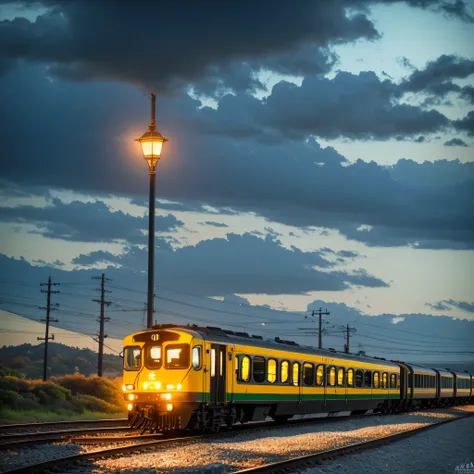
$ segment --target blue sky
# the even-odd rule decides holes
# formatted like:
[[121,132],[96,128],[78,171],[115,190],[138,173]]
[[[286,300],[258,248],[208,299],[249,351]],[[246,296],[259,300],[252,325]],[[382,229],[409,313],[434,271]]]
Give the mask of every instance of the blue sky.
[[[171,288],[182,301],[189,303],[190,293],[231,305],[234,294],[246,299],[242,302],[306,314],[315,300],[339,308],[342,323],[353,320],[353,314],[396,317],[400,329],[412,314],[474,320],[474,228],[472,223],[474,116],[474,2],[429,1],[420,9],[415,1],[303,2],[289,9],[257,1],[250,11],[248,6],[186,3],[185,16],[173,2],[158,2],[169,20],[160,29],[147,32],[138,8],[126,3],[110,12],[108,2],[52,2],[0,2],[0,82],[2,158],[1,162],[0,255],[5,260],[0,276],[1,309],[41,317],[39,310],[21,304],[36,297],[13,279],[34,285],[51,271],[62,280],[91,287],[90,277],[104,270],[120,279],[117,285],[132,290],[131,312],[118,315],[129,330],[141,324],[146,280],[147,168],[133,139],[142,134],[148,122],[150,89],[157,93],[157,127],[167,138],[157,177],[157,285]],[[65,329],[83,330],[72,314],[64,314]],[[95,307],[78,299],[77,311],[93,312]],[[189,306],[180,312],[194,320]],[[221,324],[233,321],[223,314]]]

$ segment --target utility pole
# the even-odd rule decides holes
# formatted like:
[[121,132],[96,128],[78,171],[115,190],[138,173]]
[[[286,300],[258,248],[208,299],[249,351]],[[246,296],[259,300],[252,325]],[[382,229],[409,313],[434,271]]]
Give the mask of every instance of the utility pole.
[[105,301],[105,293],[110,291],[105,289],[105,281],[112,281],[108,278],[105,278],[105,274],[104,273],[99,277],[90,277],[93,279],[101,281],[101,286],[99,291],[101,292],[101,296],[100,300],[96,299],[92,300],[100,304],[100,318],[98,321],[100,324],[99,328],[98,341],[99,345],[98,358],[98,376],[102,378],[103,370],[103,361],[104,339],[108,336],[104,332],[104,328],[105,322],[110,320],[109,316],[106,319],[104,312],[105,306],[108,306],[112,303],[109,301]]
[[[326,310],[324,313],[320,307],[319,311],[317,311],[313,310],[311,316],[305,316],[305,319],[312,318],[313,323],[314,322],[314,318],[317,313],[319,316],[318,343],[318,348],[322,350],[322,334],[324,330],[322,328],[322,315],[328,315],[331,313]],[[314,328],[297,328],[300,330],[309,331],[307,330],[312,331],[311,333],[307,333],[307,335],[314,335]]]
[[344,346],[344,351],[345,353],[349,353],[350,351],[350,333],[352,332],[356,332],[356,328],[350,328],[349,325],[347,325],[346,330],[346,343]]
[[50,338],[49,333],[49,326],[51,322],[58,322],[58,319],[50,319],[50,312],[56,310],[59,305],[57,304],[51,306],[51,294],[60,292],[51,290],[51,286],[58,286],[59,283],[51,283],[51,278],[50,276],[47,283],[41,283],[40,286],[47,286],[47,290],[41,290],[41,293],[47,293],[47,307],[40,307],[38,308],[46,310],[46,319],[42,319],[41,321],[46,323],[45,330],[45,337],[43,338],[37,337],[37,340],[44,341],[44,351],[43,374],[43,381],[47,381],[47,366],[48,348],[48,344],[49,340],[54,340],[54,333]]

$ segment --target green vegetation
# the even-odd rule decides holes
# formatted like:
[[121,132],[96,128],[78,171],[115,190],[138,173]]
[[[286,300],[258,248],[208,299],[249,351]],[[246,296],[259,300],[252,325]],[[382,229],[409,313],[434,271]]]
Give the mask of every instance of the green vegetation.
[[[57,343],[50,343],[48,349],[48,376],[54,376],[59,377],[67,374],[80,373],[86,376],[92,375],[97,373],[97,353],[89,349],[81,349]],[[34,379],[42,377],[43,371],[43,364],[44,344],[37,345],[25,344],[17,346],[3,346],[0,350],[0,359],[3,370],[18,376],[23,374],[28,378]],[[122,358],[116,355],[104,354],[104,374],[113,377],[121,376],[122,372]]]
[[78,374],[52,378],[46,382],[39,380],[29,380],[8,374],[0,368],[0,422],[17,421],[36,421],[78,419],[89,419],[114,416],[125,416],[126,409],[121,390],[121,379],[111,380],[94,376],[88,377]]

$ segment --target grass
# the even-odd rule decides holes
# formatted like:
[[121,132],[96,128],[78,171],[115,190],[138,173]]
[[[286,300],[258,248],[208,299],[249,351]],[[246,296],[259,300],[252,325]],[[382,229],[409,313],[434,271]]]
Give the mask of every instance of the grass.
[[126,417],[126,412],[122,413],[103,413],[88,411],[79,414],[68,410],[62,410],[53,412],[49,411],[35,410],[29,410],[19,411],[6,408],[2,408],[0,411],[0,424],[37,422],[58,421],[90,420],[103,419],[113,419]]

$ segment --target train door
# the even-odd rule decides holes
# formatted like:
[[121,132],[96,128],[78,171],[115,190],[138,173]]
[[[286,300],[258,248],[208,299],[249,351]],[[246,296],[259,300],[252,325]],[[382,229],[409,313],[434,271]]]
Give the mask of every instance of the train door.
[[225,345],[215,344],[211,344],[210,359],[210,404],[222,404],[226,403],[226,365],[227,353]]

